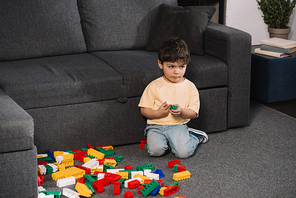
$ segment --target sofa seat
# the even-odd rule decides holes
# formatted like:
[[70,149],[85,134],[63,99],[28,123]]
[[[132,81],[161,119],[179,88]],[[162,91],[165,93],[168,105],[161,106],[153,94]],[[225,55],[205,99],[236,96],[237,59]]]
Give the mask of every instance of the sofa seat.
[[[123,76],[124,82],[124,96],[128,97],[132,97],[141,96],[143,91],[148,84],[153,80],[163,75],[162,70],[158,66],[157,62],[158,58],[157,52],[151,52],[143,50],[122,50],[120,51],[111,51],[93,52],[92,54],[98,57],[108,64]],[[224,62],[219,59],[207,54],[200,56],[192,54],[190,63],[189,63],[185,77],[195,83],[198,89],[210,88],[227,86],[228,78],[228,70],[227,66]]]
[[123,83],[123,76],[107,64],[93,55],[86,53],[82,54],[77,54],[42,58],[3,62],[0,62],[0,67],[1,71],[0,76],[0,85],[1,89],[23,108],[28,109],[80,103],[118,98],[120,94],[121,86]]

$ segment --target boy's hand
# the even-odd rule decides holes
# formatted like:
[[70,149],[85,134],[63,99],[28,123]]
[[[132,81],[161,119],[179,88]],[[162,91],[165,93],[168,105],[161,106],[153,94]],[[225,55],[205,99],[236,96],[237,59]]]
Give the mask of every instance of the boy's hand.
[[167,102],[164,102],[159,108],[157,111],[159,119],[160,118],[165,117],[169,114],[169,110],[170,106],[171,105],[167,104]]
[[180,116],[182,113],[182,109],[178,104],[174,104],[175,107],[176,105],[177,109],[173,110],[175,109],[170,109],[169,112],[174,116]]

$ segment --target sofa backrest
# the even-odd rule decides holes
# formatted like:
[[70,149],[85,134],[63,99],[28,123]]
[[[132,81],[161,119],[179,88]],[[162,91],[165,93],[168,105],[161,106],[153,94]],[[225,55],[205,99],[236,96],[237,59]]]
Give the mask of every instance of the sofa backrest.
[[146,45],[152,28],[158,18],[159,8],[160,4],[178,5],[177,0],[103,0],[78,0],[78,5],[80,13],[82,26],[88,51],[111,50],[138,49],[143,49]]
[[76,0],[0,0],[0,61],[21,59],[45,56],[60,55],[65,54],[85,52],[86,48],[84,39],[81,27],[79,14]]

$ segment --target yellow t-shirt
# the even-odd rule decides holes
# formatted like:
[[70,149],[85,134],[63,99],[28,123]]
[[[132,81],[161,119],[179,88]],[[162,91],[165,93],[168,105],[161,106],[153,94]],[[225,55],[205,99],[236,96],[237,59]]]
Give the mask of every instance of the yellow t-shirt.
[[[181,83],[171,83],[167,81],[162,77],[160,77],[149,84],[144,91],[140,100],[139,107],[150,108],[156,111],[165,101],[169,104],[178,104],[182,108],[195,110],[194,111],[198,114],[200,106],[199,94],[197,89],[194,84],[190,81],[186,79]],[[185,119],[180,116],[175,117],[168,113],[168,116],[163,118],[157,119],[147,119],[147,124],[165,125],[169,125],[184,124],[190,121],[190,119]]]

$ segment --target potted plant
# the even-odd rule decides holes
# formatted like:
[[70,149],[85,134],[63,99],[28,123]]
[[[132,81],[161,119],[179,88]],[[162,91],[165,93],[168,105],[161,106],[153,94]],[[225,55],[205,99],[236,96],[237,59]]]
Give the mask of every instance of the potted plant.
[[262,11],[263,15],[264,23],[268,25],[268,32],[270,33],[270,37],[276,37],[283,38],[287,39],[290,32],[290,27],[288,27],[289,20],[295,6],[296,2],[296,0],[256,0],[258,4],[258,9]]

